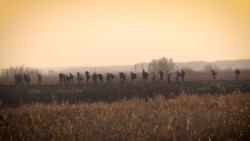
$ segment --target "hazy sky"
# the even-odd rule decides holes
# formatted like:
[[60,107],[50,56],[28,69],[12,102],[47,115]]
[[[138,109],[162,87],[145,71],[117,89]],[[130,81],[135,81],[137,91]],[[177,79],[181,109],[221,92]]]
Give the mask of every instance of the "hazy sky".
[[176,62],[199,60],[212,61],[217,60],[250,59],[250,0],[167,0],[163,1],[155,0],[65,0],[0,0],[0,68],[24,65],[28,67],[72,66],[95,66],[118,65],[132,65],[139,62],[145,62],[162,57],[172,58]]

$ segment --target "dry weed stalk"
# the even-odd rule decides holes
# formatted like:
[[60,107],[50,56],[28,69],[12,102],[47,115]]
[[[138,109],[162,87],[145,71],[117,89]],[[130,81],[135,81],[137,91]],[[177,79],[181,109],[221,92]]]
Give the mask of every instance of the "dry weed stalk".
[[0,111],[0,140],[212,140],[246,140],[250,138],[250,107],[250,94],[237,94],[219,95],[215,96],[211,95],[192,95],[182,94],[174,99],[165,99],[165,97],[159,95],[153,98],[146,100],[135,99],[125,100],[125,99],[112,103],[106,103],[102,102],[92,103],[70,104],[69,103],[57,104],[56,103],[47,105],[37,103],[30,105],[24,105],[18,108],[2,108]]

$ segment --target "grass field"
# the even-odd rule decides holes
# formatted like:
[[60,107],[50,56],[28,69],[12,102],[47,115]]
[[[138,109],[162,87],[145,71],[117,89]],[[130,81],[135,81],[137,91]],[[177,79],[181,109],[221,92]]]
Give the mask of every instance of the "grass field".
[[[211,81],[210,75],[199,74],[188,74],[185,82],[143,83],[139,81],[135,84],[129,82],[125,84],[118,84],[118,80],[113,84],[100,83],[96,84],[88,84],[84,83],[80,84],[59,85],[57,76],[45,77],[42,85],[38,85],[34,82],[30,85],[13,85],[13,79],[2,80],[0,87],[0,140],[96,140],[169,140],[173,141],[186,140],[205,140],[209,141],[220,140],[250,140],[250,87],[249,74],[245,73],[239,80],[235,80],[233,76],[226,73],[222,76],[218,77],[216,81]],[[194,79],[196,75],[197,79]]]
[[185,93],[189,95],[194,94],[200,95],[209,94],[217,95],[218,94],[225,94],[232,93],[240,91],[242,93],[250,93],[250,81],[244,80],[237,81],[233,81],[196,81],[182,82],[160,83],[149,83],[145,84],[141,83],[137,84],[98,84],[64,85],[4,85],[0,86],[0,100],[2,100],[0,107],[18,107],[25,104],[41,103],[48,104],[53,102],[62,103],[66,102],[76,104],[74,103],[85,102],[89,103],[98,102],[105,102],[109,103],[114,102],[118,100],[125,99],[133,99],[135,98],[148,100],[147,99],[154,97],[158,94],[160,94],[166,98],[173,98],[177,96],[182,93]]
[[209,141],[218,140],[250,140],[250,94],[242,94],[236,93],[221,95],[193,95],[181,94],[174,98],[167,99],[161,94],[146,100],[137,98],[127,100],[123,99],[110,103],[103,102],[87,103],[69,104],[69,102],[44,104],[38,103],[26,105],[16,108],[1,108],[0,113],[0,140],[174,140],[205,140]]

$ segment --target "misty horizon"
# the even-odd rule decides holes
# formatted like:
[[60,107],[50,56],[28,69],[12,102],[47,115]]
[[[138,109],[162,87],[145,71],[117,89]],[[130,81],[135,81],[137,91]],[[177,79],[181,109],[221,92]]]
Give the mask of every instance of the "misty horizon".
[[[38,68],[34,67],[31,67],[23,65],[17,66],[11,66],[8,68],[2,68],[1,70],[12,68],[16,68],[20,67],[33,69],[37,69],[44,73],[48,73],[48,71],[63,72],[61,71],[71,72],[84,71],[82,70],[88,71],[86,70],[93,72],[97,71],[106,72],[113,72],[124,71],[126,72],[135,71],[135,66],[137,71],[139,71],[143,68],[147,70],[149,62],[139,62],[134,64],[128,65],[119,65],[99,66],[83,66],[85,65],[79,66],[62,66],[42,67]],[[219,60],[208,62],[210,61],[202,61],[204,60],[196,61],[176,62],[174,60],[175,66],[175,70],[177,70],[185,68],[190,68],[195,71],[204,71],[204,67],[209,64],[213,65],[217,65],[221,70],[230,69],[240,68],[241,69],[250,69],[250,59],[238,59],[234,60]]]
[[[85,68],[90,67],[112,67],[127,66],[131,66],[135,65],[140,64],[148,63],[153,60],[152,58],[150,61],[144,61],[138,62],[131,64],[123,64],[125,65],[119,64],[103,65],[91,65],[93,66],[89,65],[64,65],[58,66],[60,65],[48,66],[37,67],[31,66],[27,66],[24,64],[17,65],[11,66],[9,66],[5,68],[0,68],[1,69],[6,69],[12,67],[22,67],[20,66],[31,68],[56,68],[73,67],[87,67]],[[212,61],[200,60],[182,61],[177,62],[172,58],[170,59],[173,59],[174,63],[189,63],[196,62],[194,63],[200,62],[211,63],[223,61],[235,61],[246,60],[250,60],[250,58],[236,59],[232,59],[216,60]],[[160,58],[153,58],[157,60]],[[164,57],[166,56],[161,56]],[[168,57],[167,59],[169,59]]]

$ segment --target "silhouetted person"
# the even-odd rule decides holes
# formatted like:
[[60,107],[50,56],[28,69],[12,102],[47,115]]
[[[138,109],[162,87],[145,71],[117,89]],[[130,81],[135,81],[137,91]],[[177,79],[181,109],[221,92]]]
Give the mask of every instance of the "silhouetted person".
[[69,84],[70,82],[70,76],[68,74],[64,74],[63,80],[64,84]]
[[18,79],[20,85],[21,84],[23,83],[23,76],[20,72],[18,75]]
[[211,71],[213,80],[217,80],[216,79],[217,72],[216,71],[212,69]]
[[19,83],[18,76],[19,75],[15,74],[15,84],[18,84]]
[[137,76],[136,73],[131,72],[131,80],[134,84],[136,81]]
[[73,78],[74,78],[72,74],[70,72],[68,76],[68,74],[59,73],[58,76],[59,74],[59,83],[62,84],[62,83],[65,84],[73,83]]
[[95,72],[92,76],[93,82],[95,84],[99,82],[97,80],[98,76]]
[[147,82],[148,82],[148,73],[143,69],[142,73],[143,77],[144,78],[142,78],[144,83]]
[[28,74],[23,73],[23,76],[24,84],[30,84],[31,83],[31,79],[29,74],[27,73]]
[[171,82],[171,74],[168,70],[167,72],[167,81],[170,82]]
[[85,72],[86,78],[87,85],[89,83],[90,75],[88,71]]
[[121,72],[119,72],[120,79],[120,83],[123,84],[126,82],[126,77],[125,73]]
[[80,84],[83,79],[83,78],[79,72],[77,72],[77,84]]
[[111,77],[109,73],[106,74],[107,83],[111,83]]
[[59,83],[62,84],[64,82],[65,74],[61,73],[58,74],[59,78]]
[[111,82],[112,83],[115,77],[112,73],[109,73]]
[[73,83],[74,77],[70,72],[69,75],[69,80],[67,80],[71,83]]
[[182,81],[184,81],[185,74],[184,70],[181,70],[181,72],[180,76]]
[[240,70],[236,68],[235,71],[237,81],[239,79],[240,71]]
[[15,75],[15,83],[18,84],[22,84],[23,80],[23,75],[19,73]]
[[98,77],[101,83],[103,82],[103,75],[102,74],[98,74]]
[[113,74],[111,73],[107,73],[106,78],[107,80],[108,81],[106,82],[111,84],[114,78],[115,78]]
[[160,77],[159,82],[163,82],[163,71],[161,71],[163,70],[159,71]]
[[38,84],[41,84],[42,82],[42,76],[39,72],[38,74]]

